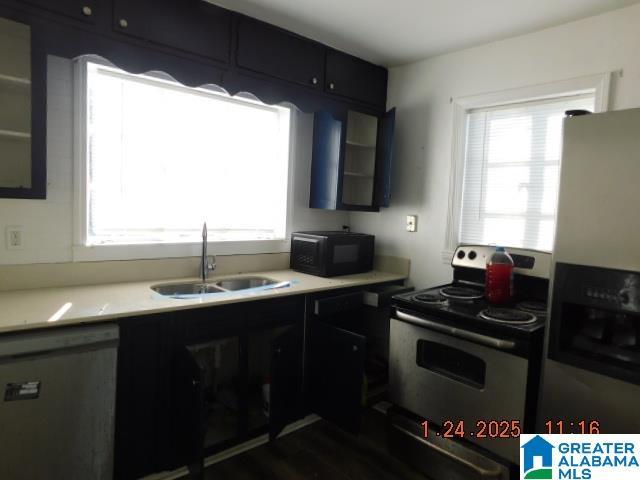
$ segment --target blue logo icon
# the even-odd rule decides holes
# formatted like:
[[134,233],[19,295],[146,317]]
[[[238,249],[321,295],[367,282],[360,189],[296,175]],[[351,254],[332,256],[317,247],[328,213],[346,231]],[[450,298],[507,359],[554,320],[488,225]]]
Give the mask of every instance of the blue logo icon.
[[[524,451],[523,470],[524,476],[523,478],[527,480],[532,479],[537,479],[552,480],[552,459],[554,446],[539,435],[537,435],[521,447]],[[534,460],[537,456],[542,459],[541,466],[534,468]]]

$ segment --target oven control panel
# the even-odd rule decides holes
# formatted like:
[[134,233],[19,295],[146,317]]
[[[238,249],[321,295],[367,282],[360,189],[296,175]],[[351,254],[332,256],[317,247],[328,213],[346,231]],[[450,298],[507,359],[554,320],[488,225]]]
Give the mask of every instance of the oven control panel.
[[[543,278],[549,278],[550,273],[551,257],[550,253],[545,252],[507,247],[506,250],[514,261],[515,273]],[[451,265],[454,267],[461,267],[477,269],[486,269],[486,264],[488,260],[495,251],[495,246],[479,245],[460,245],[456,249],[453,255]]]

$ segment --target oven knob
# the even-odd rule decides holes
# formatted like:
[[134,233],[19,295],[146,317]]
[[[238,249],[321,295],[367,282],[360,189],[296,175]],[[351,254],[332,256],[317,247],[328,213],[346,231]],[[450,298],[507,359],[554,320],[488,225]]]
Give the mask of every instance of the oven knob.
[[465,252],[463,250],[459,250],[461,251],[458,251],[457,255],[458,259],[463,259],[465,256]]
[[477,254],[474,250],[470,251],[468,257],[470,260],[474,260],[477,256]]

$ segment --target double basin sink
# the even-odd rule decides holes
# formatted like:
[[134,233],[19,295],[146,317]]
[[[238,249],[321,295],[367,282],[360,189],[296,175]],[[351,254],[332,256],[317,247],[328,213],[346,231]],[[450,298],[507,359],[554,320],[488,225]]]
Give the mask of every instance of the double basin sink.
[[169,297],[177,297],[218,293],[233,292],[254,289],[259,287],[280,288],[291,286],[289,281],[280,282],[266,277],[254,276],[245,276],[218,280],[210,283],[194,282],[175,284],[168,284],[152,286],[151,289],[161,295]]

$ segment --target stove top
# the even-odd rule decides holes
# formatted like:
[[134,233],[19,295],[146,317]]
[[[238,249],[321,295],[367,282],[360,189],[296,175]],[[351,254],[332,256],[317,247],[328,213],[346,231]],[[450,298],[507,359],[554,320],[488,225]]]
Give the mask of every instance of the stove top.
[[484,291],[478,286],[470,286],[453,283],[434,288],[398,295],[393,298],[395,307],[425,316],[432,320],[437,319],[442,322],[462,327],[465,326],[473,330],[479,330],[527,335],[543,327],[546,320],[546,303],[538,299],[521,298],[508,305],[500,306],[494,306],[488,303],[484,296]]

